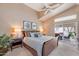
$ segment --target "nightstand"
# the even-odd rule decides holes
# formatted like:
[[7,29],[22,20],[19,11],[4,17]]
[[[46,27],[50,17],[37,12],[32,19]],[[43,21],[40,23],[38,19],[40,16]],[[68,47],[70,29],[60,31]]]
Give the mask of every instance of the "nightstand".
[[12,39],[10,42],[10,47],[12,52],[12,48],[17,45],[20,45],[22,48],[22,39],[24,38],[14,38],[16,39]]

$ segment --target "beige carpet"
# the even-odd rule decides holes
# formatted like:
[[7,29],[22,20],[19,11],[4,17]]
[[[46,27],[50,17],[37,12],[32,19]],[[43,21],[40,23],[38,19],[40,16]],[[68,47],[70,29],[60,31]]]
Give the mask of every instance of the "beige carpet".
[[27,48],[21,47],[23,48],[19,47],[12,50],[13,51],[9,51],[4,55],[7,56],[34,56],[30,53],[31,52],[26,49]]
[[74,47],[64,43],[59,43],[59,46],[53,51],[48,55],[51,56],[79,56],[79,50],[75,48]]
[[[67,44],[63,42],[59,42],[59,46],[55,49],[54,48],[54,52],[53,50],[49,55],[50,56],[79,56],[79,50],[75,48],[70,45]],[[19,47],[14,49],[13,49],[12,53],[11,51],[9,51],[4,55],[7,56],[34,56],[30,53],[31,52],[26,49],[27,48],[22,47],[24,48]]]

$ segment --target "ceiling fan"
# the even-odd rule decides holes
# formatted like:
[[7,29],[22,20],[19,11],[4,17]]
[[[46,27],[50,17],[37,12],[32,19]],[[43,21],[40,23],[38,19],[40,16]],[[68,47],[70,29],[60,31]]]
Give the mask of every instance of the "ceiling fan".
[[55,9],[61,5],[61,3],[51,3],[49,4],[45,3],[44,6],[41,11],[45,12],[44,13],[44,15],[45,15],[51,12]]

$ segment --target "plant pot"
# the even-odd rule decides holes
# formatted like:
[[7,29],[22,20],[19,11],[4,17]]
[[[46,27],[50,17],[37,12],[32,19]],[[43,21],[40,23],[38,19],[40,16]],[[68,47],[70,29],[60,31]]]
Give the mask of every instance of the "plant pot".
[[4,55],[8,50],[8,48],[0,48],[0,56]]

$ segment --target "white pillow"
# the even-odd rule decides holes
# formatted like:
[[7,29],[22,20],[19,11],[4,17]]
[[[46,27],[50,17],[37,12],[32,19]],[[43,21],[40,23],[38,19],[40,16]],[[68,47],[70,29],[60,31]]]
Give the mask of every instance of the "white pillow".
[[41,33],[37,32],[30,32],[31,37],[35,37],[35,34],[39,35],[37,36],[40,37],[43,35]]
[[40,37],[43,35],[39,32],[37,32],[39,38]]
[[34,32],[30,32],[30,36],[33,37],[34,37]]

